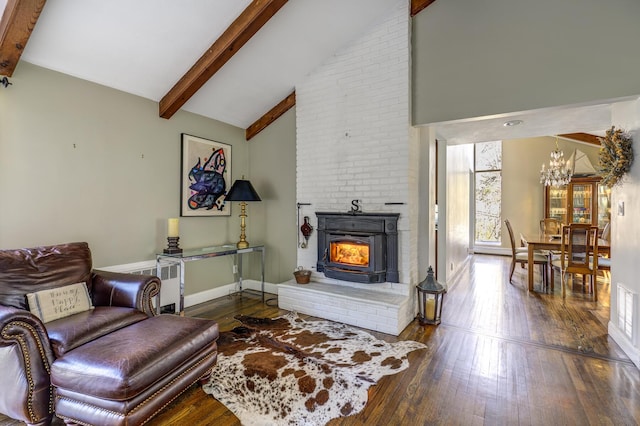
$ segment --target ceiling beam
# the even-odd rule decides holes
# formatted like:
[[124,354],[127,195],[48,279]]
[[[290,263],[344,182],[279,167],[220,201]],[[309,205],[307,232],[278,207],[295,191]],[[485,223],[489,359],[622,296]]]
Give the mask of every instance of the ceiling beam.
[[558,136],[563,138],[570,139],[582,142],[599,146],[601,145],[599,137],[596,135],[585,133],[570,133],[568,134],[559,134]]
[[245,137],[247,141],[252,138],[272,123],[278,118],[295,105],[296,102],[295,91],[294,91],[265,114],[259,119],[248,127],[245,132]]
[[46,0],[8,0],[6,4],[0,20],[0,75],[11,77],[18,63],[23,51],[36,24],[42,10],[45,4]]
[[250,39],[270,18],[274,16],[288,0],[253,0],[251,3],[174,86],[159,102],[159,116],[168,119],[176,112]]
[[411,0],[411,10],[410,14],[412,18],[414,16],[416,15],[421,11],[431,4],[435,2],[435,0]]

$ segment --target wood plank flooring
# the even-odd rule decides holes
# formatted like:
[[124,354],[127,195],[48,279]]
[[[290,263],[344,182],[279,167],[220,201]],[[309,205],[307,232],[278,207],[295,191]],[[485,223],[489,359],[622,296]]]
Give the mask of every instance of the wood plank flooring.
[[[563,303],[558,280],[553,293],[526,292],[526,270],[517,265],[512,285],[508,281],[510,257],[475,255],[445,297],[442,324],[438,326],[421,326],[414,321],[398,337],[372,332],[376,336],[390,342],[400,339],[420,341],[428,345],[428,350],[409,353],[410,367],[397,375],[385,377],[369,391],[369,403],[360,414],[333,420],[328,425],[591,425],[634,425],[640,423],[640,372],[607,334],[610,285],[599,281],[599,302],[594,303],[579,285],[568,293]],[[198,386],[193,386],[149,423],[153,425],[239,425],[237,418]],[[233,316],[239,314],[272,317],[285,313],[277,308],[263,305],[257,297],[246,295],[242,297],[222,298],[188,309],[186,315],[212,318],[218,321],[223,331],[235,326]],[[16,425],[21,423],[0,417],[0,426]]]

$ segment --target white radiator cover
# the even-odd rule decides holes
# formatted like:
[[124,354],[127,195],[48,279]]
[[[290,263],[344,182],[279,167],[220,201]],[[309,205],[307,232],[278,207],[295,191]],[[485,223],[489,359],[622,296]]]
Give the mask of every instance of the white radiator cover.
[[[163,307],[173,304],[174,308],[173,311],[169,310],[168,313],[176,313],[179,308],[180,292],[179,265],[164,265],[161,269],[160,278],[162,282],[160,296],[160,306]],[[95,269],[113,272],[118,272],[149,275],[157,276],[156,264],[156,260],[149,260],[140,262],[97,268]]]
[[634,314],[637,310],[637,294],[628,289],[622,285],[618,283],[617,306],[618,318],[617,325],[627,338],[635,345],[636,343],[634,338],[635,334],[634,331],[635,323]]

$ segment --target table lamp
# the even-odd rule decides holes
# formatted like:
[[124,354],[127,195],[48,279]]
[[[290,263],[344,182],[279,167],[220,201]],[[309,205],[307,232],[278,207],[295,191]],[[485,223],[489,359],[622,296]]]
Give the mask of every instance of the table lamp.
[[241,212],[239,216],[241,219],[241,229],[240,240],[236,244],[238,249],[249,248],[249,244],[246,240],[245,229],[246,231],[246,202],[255,201],[262,201],[249,180],[245,180],[243,175],[243,179],[239,179],[235,181],[225,197],[225,201],[240,201]]

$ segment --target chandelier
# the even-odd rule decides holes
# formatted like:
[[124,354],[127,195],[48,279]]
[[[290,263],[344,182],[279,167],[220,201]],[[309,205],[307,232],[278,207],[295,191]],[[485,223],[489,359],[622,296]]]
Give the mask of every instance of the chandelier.
[[556,139],[556,149],[551,154],[548,168],[545,169],[545,165],[543,163],[540,173],[540,182],[546,186],[566,186],[570,181],[572,176],[572,172],[569,159],[565,162],[563,153],[559,148],[557,138]]

